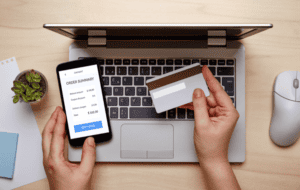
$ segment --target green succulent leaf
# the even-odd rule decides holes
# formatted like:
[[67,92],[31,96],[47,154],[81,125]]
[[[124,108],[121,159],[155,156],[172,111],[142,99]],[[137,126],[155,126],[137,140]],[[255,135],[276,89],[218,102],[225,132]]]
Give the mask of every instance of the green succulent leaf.
[[39,83],[41,79],[33,78],[32,81],[35,82]]
[[18,95],[15,95],[13,99],[13,103],[17,103],[18,102],[20,98],[20,94],[16,94]]
[[29,73],[30,77],[34,78],[35,74],[31,73]]
[[37,79],[41,79],[41,76],[37,73],[33,75],[33,78]]
[[14,86],[20,89],[22,88],[21,84],[23,83],[19,81],[13,81]]
[[33,89],[30,87],[29,86],[26,90],[26,95],[29,96],[32,94],[33,94],[33,92],[37,89]]
[[11,90],[15,92],[16,94],[20,94],[22,92],[21,89],[20,89],[16,87],[12,87]]
[[43,88],[41,87],[37,90],[42,91]]
[[29,82],[33,82],[32,78],[31,78],[30,74],[27,73],[26,76],[27,81]]
[[35,89],[39,89],[40,87],[41,86],[37,83],[32,83],[32,87]]
[[22,98],[25,102],[29,102],[28,101],[27,97],[23,94],[22,93]]

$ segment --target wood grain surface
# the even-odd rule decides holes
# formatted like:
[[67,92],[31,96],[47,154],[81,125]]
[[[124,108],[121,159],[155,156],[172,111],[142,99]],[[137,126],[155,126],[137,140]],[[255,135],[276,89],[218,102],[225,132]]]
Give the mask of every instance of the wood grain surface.
[[[0,0],[0,60],[16,56],[20,71],[33,68],[41,72],[47,77],[49,84],[49,94],[42,105],[32,106],[41,133],[55,107],[61,104],[55,68],[60,63],[68,61],[69,46],[72,40],[43,28],[43,24],[48,23],[77,24],[94,23],[184,23],[207,24],[230,23],[253,24],[272,23],[274,27],[264,32],[246,39],[242,41],[246,49],[246,160],[244,164],[231,165],[242,189],[287,190],[300,188],[300,141],[288,148],[279,148],[272,143],[269,137],[269,130],[272,113],[272,89],[275,78],[279,73],[288,70],[300,70],[300,1],[296,0],[285,1],[281,0],[212,0],[208,1],[200,0],[129,0],[123,1],[115,0]],[[176,164],[162,163],[147,164],[133,163],[97,163],[95,167],[92,182],[93,189],[183,189],[205,189],[203,177],[200,167],[196,164],[180,163]],[[44,179],[16,189],[19,190],[38,190],[49,189],[48,180]]]

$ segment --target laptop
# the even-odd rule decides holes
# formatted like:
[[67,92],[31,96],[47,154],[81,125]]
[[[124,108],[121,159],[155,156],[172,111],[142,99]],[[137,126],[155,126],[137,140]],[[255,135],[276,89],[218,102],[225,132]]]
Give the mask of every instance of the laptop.
[[[245,49],[240,40],[273,27],[272,24],[45,24],[43,27],[75,40],[69,47],[69,61],[93,57],[97,59],[97,63],[102,75],[113,135],[112,140],[98,145],[96,158],[96,162],[198,162],[194,146],[193,134],[194,128],[194,112],[190,110],[177,108],[158,114],[156,112],[146,85],[146,80],[183,67],[196,63],[207,66],[226,91],[240,115],[229,144],[228,159],[230,163],[240,163],[245,161],[246,146],[245,125]],[[81,162],[82,148],[75,148],[68,145],[68,159],[73,162]]]

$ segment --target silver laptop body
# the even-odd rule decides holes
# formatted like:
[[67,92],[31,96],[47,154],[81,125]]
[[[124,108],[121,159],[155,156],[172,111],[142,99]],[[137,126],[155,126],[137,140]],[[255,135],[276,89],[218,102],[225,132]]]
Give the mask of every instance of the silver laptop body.
[[[228,153],[229,162],[245,162],[245,144],[246,140],[245,127],[245,48],[239,40],[265,30],[272,27],[272,24],[211,24],[207,25],[199,24],[45,24],[44,27],[75,40],[69,47],[69,61],[91,57],[97,58],[105,86],[106,98],[108,105],[113,137],[111,141],[97,145],[96,162],[198,162],[195,151],[193,138],[194,126],[193,112],[185,109],[174,109],[161,114],[156,113],[151,101],[145,80],[199,61],[201,65],[208,65],[214,75],[220,82],[232,100],[240,116],[231,138]],[[73,162],[81,162],[82,148],[74,148],[68,145],[68,159]]]

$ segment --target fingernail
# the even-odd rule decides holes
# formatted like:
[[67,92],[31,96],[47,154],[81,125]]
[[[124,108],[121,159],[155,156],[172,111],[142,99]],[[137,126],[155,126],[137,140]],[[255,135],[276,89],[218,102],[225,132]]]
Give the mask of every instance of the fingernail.
[[88,143],[91,147],[95,147],[95,142],[93,137],[91,137],[88,139]]
[[194,90],[194,97],[196,98],[200,98],[201,96],[201,90],[197,88],[197,89]]

